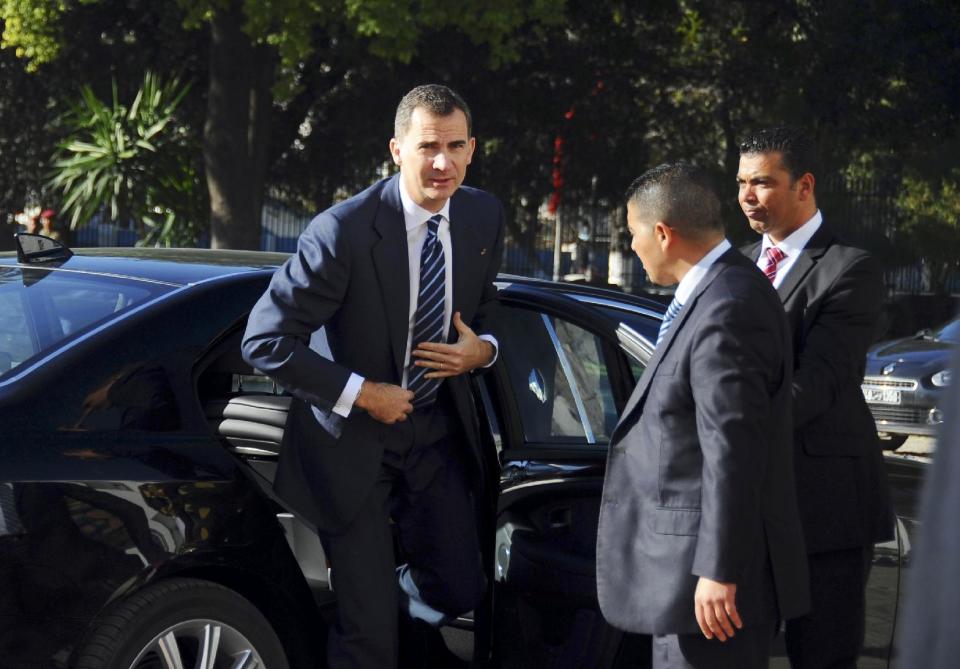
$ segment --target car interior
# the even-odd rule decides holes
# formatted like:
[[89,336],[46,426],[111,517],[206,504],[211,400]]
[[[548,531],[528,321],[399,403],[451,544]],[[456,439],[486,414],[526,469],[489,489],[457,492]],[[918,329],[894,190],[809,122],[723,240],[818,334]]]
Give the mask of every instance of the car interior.
[[247,464],[255,481],[267,496],[276,501],[280,510],[276,516],[284,529],[288,543],[319,605],[324,606],[332,601],[328,565],[316,532],[299,518],[285,510],[273,492],[272,485],[291,399],[290,395],[261,373],[255,370],[242,359],[240,351],[244,323],[240,323],[223,336],[201,359],[194,372],[196,390],[208,425],[225,446]]

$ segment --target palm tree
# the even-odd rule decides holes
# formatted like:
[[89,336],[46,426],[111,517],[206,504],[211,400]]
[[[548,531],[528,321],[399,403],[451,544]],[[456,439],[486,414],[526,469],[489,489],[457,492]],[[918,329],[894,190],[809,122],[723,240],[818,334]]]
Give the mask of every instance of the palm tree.
[[73,105],[62,120],[68,137],[58,145],[50,185],[63,193],[63,208],[72,230],[81,227],[99,213],[107,220],[124,227],[132,224],[137,228],[140,245],[195,245],[199,236],[207,227],[206,190],[199,181],[197,160],[200,154],[189,138],[186,128],[177,118],[176,111],[191,87],[174,77],[164,83],[157,74],[146,72],[142,86],[129,106],[120,103],[116,79],[112,80],[112,101],[109,105],[99,100],[89,85],[81,87],[81,100]]

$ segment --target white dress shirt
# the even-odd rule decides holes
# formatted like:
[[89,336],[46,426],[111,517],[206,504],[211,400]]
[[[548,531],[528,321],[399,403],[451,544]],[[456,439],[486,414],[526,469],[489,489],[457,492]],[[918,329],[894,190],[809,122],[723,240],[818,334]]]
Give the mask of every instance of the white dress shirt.
[[[445,272],[445,290],[443,340],[447,342],[452,318],[453,283],[452,247],[450,237],[449,198],[444,204],[441,210],[435,213],[429,211],[416,204],[407,192],[401,178],[399,187],[407,238],[409,291],[411,297],[408,309],[408,331],[401,385],[406,389],[411,358],[413,329],[416,310],[416,297],[419,293],[421,252],[428,233],[428,220],[437,214],[442,215],[437,234],[444,252]],[[360,391],[364,378],[353,372],[333,409],[334,413],[344,417],[348,416]],[[498,343],[492,335],[481,334],[480,338],[490,342],[494,348],[494,355],[488,367],[497,359]]]
[[822,216],[818,208],[813,216],[796,230],[778,244],[774,243],[765,232],[763,236],[760,254],[757,260],[757,266],[763,269],[766,249],[776,246],[785,254],[785,258],[778,263],[776,276],[772,284],[774,288],[778,288],[809,241],[822,224]]
[[685,304],[708,271],[714,262],[724,253],[731,248],[731,244],[728,240],[724,239],[704,255],[697,264],[688,270],[677,286],[674,297],[681,305]]

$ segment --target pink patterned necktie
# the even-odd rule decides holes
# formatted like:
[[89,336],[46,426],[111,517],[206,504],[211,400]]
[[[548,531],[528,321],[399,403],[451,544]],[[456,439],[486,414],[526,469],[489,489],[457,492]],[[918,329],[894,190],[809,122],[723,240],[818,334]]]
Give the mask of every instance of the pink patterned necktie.
[[766,249],[764,255],[764,262],[762,270],[771,283],[775,280],[777,272],[778,263],[787,257],[777,246],[771,246]]

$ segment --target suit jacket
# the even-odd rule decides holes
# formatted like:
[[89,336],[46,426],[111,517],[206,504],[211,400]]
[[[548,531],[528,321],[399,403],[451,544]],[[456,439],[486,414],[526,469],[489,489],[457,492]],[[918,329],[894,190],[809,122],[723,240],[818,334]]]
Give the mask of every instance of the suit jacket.
[[[861,547],[893,538],[893,517],[875,423],[862,395],[861,385],[865,368],[866,350],[872,342],[883,299],[883,278],[878,264],[867,252],[844,244],[821,224],[777,290],[785,308],[792,335],[794,359],[793,404],[796,475],[801,516],[808,551],[814,553]],[[755,262],[760,253],[760,241],[743,249],[748,258]]]
[[[398,176],[394,176],[319,214],[299,238],[297,251],[277,272],[250,315],[243,343],[243,356],[251,365],[267,374],[295,396],[284,437],[275,485],[279,498],[323,532],[336,532],[349,525],[376,480],[388,429],[357,408],[345,419],[331,412],[353,371],[372,381],[400,384],[408,335],[409,277],[406,235]],[[460,187],[450,200],[450,230],[453,270],[452,313],[459,311],[464,322],[479,330],[497,298],[494,282],[502,254],[503,210],[497,198],[476,189]],[[441,387],[442,401],[451,401],[464,424],[470,462],[480,464],[476,414],[466,377],[447,378]],[[332,359],[325,357],[314,333],[323,326]],[[458,335],[450,325],[451,340]]]
[[699,576],[737,584],[736,604],[745,624],[798,616],[806,611],[809,599],[805,554],[794,492],[790,400],[792,369],[787,324],[776,295],[762,273],[732,248],[713,264],[678,314],[638,383],[612,436],[602,501],[597,546],[597,578],[600,607],[609,622],[620,629],[643,633],[666,634],[699,632],[694,613],[694,591]]

